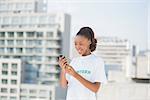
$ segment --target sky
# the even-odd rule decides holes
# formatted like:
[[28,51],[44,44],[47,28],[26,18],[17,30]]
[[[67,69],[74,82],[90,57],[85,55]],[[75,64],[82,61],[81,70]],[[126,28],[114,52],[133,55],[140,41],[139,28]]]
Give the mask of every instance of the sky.
[[122,39],[127,39],[130,41],[131,45],[136,45],[138,49],[143,50],[148,49],[148,43],[150,48],[150,42],[148,38],[150,38],[150,35],[148,35],[148,31],[150,30],[150,22],[148,19],[150,15],[148,9],[150,9],[150,5],[149,0],[48,0],[48,12],[62,12],[67,13],[71,15],[71,35],[72,37],[78,32],[80,28],[84,26],[88,26],[92,28],[97,36],[111,36],[118,37]]

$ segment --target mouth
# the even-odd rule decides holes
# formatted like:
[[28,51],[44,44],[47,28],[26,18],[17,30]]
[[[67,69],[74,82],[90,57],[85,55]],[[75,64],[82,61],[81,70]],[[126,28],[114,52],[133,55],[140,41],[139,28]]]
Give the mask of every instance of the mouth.
[[81,55],[82,51],[80,48],[78,51]]

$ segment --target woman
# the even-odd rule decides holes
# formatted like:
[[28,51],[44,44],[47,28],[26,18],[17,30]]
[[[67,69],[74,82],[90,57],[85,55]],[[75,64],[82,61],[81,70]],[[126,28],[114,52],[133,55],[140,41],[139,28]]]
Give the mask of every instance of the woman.
[[70,64],[68,64],[66,58],[64,57],[59,57],[59,64],[61,68],[60,83],[62,87],[68,87],[67,90],[67,100],[96,100],[96,94],[98,91],[102,83],[106,82],[106,78],[104,68],[104,64],[103,60],[99,57],[98,57],[91,53],[96,49],[97,40],[95,39],[93,30],[89,27],[82,27],[76,35],[75,40],[75,47],[78,52],[81,56],[73,59],[72,60]]

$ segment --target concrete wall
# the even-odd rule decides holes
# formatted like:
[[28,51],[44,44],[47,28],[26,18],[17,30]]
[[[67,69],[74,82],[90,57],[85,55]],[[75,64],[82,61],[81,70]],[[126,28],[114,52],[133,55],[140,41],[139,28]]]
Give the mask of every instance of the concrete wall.
[[102,86],[100,90],[97,95],[97,97],[98,99],[96,100],[150,100],[150,83],[146,84],[130,83],[109,83],[107,84]]

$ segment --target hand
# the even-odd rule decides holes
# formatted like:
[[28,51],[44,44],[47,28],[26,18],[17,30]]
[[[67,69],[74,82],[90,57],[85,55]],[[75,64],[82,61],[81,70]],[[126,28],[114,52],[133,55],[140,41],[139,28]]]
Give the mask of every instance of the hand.
[[67,64],[66,68],[65,69],[66,73],[71,74],[69,75],[75,76],[76,74],[76,72],[73,68],[73,67]]
[[59,57],[59,62],[58,60],[59,65],[63,71],[64,69],[65,71],[65,67],[67,64],[67,59],[63,56],[61,57]]

